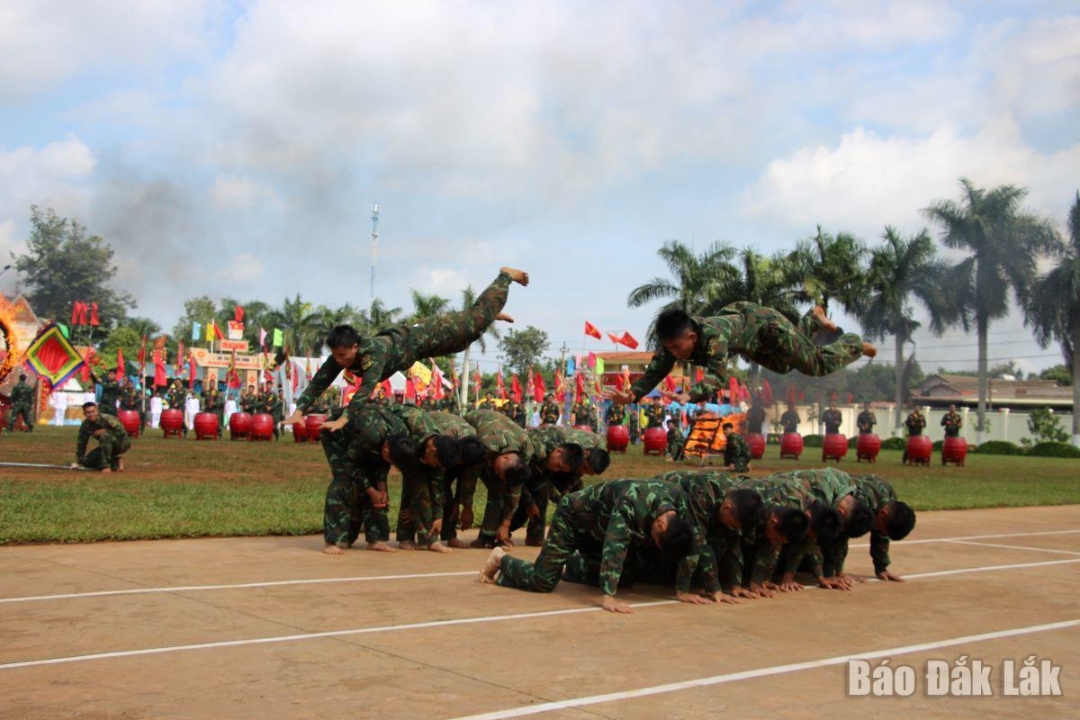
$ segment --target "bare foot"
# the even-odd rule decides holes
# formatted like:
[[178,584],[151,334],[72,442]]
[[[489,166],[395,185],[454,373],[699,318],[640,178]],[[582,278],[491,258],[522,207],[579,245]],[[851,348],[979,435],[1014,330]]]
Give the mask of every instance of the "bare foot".
[[411,540],[406,540],[398,543],[398,549],[402,550],[413,551],[417,549],[415,542]]
[[101,470],[102,473],[110,473],[112,472],[111,468],[106,467]]
[[824,308],[820,306],[816,306],[810,311],[815,321],[822,329],[830,331],[836,331],[839,327],[827,317]]
[[487,584],[495,584],[501,564],[501,560],[506,553],[502,548],[497,547],[492,550],[479,574],[479,582]]
[[367,544],[367,549],[372,551],[387,552],[394,553],[392,552],[397,552],[397,549],[392,547],[385,542],[381,541]]
[[124,462],[123,458],[119,458],[118,461],[118,465],[116,471],[116,472],[120,472],[124,471]]
[[494,542],[478,538],[469,544],[469,547],[475,549],[479,549],[494,548]]
[[525,286],[529,285],[529,277],[528,273],[519,269],[507,267],[500,268],[500,272],[505,273],[510,276],[513,281]]
[[875,346],[867,342],[863,342],[863,355],[873,359],[877,354],[877,350]]
[[469,548],[469,544],[457,538],[454,538],[447,541],[446,543],[450,548],[461,549],[465,549]]
[[339,547],[335,544],[325,544],[323,551],[325,554],[339,556],[343,554],[343,549]]
[[436,541],[429,544],[426,548],[430,551],[440,553],[448,553],[452,552],[450,547],[443,545],[440,541]]
[[508,314],[504,312],[500,312],[500,313],[496,315],[495,319],[501,321],[511,323],[515,322],[513,317]]

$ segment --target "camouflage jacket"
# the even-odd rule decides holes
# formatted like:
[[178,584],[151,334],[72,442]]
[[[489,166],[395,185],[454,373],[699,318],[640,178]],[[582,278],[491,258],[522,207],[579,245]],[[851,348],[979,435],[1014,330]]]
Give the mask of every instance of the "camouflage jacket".
[[797,412],[797,411],[790,410],[783,413],[780,419],[780,423],[785,432],[796,432],[801,419]]
[[942,419],[941,424],[945,429],[945,436],[958,436],[960,430],[963,424],[962,416],[958,413],[952,412],[948,412]]
[[923,430],[926,426],[926,418],[921,412],[915,411],[908,415],[905,423],[910,435],[915,436],[921,435]]
[[[865,503],[875,514],[889,503],[898,500],[894,490],[887,481],[875,475],[863,475],[852,478],[856,488],[854,492],[856,500]],[[889,555],[890,540],[887,536],[879,533],[875,527],[870,534],[870,554],[873,562],[875,575],[887,569],[891,562]],[[843,573],[848,547],[847,538],[842,538],[831,551],[825,553],[825,575],[830,576]]]
[[732,432],[726,439],[727,440],[724,452],[724,464],[727,466],[732,466],[736,472],[745,472],[749,470],[749,464],[752,458],[750,449],[743,437],[736,432]]
[[10,401],[13,406],[23,404],[31,405],[33,398],[33,389],[28,383],[20,380],[11,391],[10,396]]
[[[813,500],[801,482],[783,477],[770,477],[768,478],[747,478],[741,482],[740,486],[756,490],[761,494],[766,508],[766,518],[776,508],[795,508],[805,512],[811,507]],[[759,584],[769,580],[772,576],[777,564],[781,548],[773,545],[767,541],[763,528],[758,528],[752,533],[756,547],[754,567],[751,572],[751,581]],[[749,531],[743,534],[750,537]],[[739,571],[741,575],[742,568],[740,563]]]
[[608,408],[605,419],[608,425],[621,425],[625,424],[627,415],[626,409],[624,405],[613,404]]
[[857,416],[857,426],[861,434],[868,434],[873,432],[873,428],[877,423],[876,416],[873,411],[865,410]]
[[553,425],[557,423],[561,414],[558,404],[551,402],[545,402],[541,407],[539,412],[541,423]]
[[838,433],[841,425],[843,421],[843,417],[839,410],[835,410],[830,408],[821,413],[821,422],[825,425],[826,433]]
[[751,406],[746,415],[747,429],[748,433],[762,434],[764,423],[767,418],[767,413],[764,407],[755,404]]
[[103,429],[116,440],[122,440],[128,437],[127,432],[118,419],[112,415],[99,413],[96,421],[83,420],[80,426],[78,434],[76,456],[80,461],[85,457],[87,445],[94,432]]

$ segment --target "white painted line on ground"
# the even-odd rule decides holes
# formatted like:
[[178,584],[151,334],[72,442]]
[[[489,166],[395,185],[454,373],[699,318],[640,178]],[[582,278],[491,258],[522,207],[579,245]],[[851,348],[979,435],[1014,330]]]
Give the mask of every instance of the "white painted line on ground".
[[[204,643],[112,652],[0,664],[0,671],[27,667],[168,653],[204,649],[210,649],[339,637],[417,629],[427,629],[452,626],[595,612],[601,611],[600,606],[592,607],[458,619],[333,631]],[[634,609],[664,605],[679,604],[676,599],[633,604]]]
[[[323,578],[229,584],[183,586],[169,586],[106,591],[0,598],[0,605],[7,603],[34,602],[95,597],[216,590],[243,589],[297,585],[418,579],[475,575],[477,570],[455,572],[429,573],[377,576],[361,576],[338,578]],[[906,540],[900,541],[904,546],[931,543],[959,542],[965,540],[1069,534],[1080,533],[1080,529],[1068,530],[952,537],[920,540]],[[849,545],[851,548],[870,547],[866,543]]]
[[998,548],[1029,551],[1063,554],[1075,556],[1080,556],[1080,552],[1067,550],[1011,545],[996,543],[991,543],[957,540],[950,540],[948,544],[954,544],[992,548]]
[[1080,619],[1018,628],[855,654],[838,656],[812,661],[775,666],[619,692],[526,706],[457,718],[456,720],[500,720],[650,696],[741,681],[845,664],[850,660],[868,660],[916,653],[979,642],[1072,628],[1080,626]]
[[[479,617],[333,631],[204,643],[112,652],[0,664],[0,671],[27,667],[175,652],[306,640],[408,630],[432,628],[574,614],[599,611],[600,607],[590,607],[505,615]],[[905,579],[937,577],[970,573],[1080,563],[1079,559],[957,569],[927,573],[907,575]],[[662,600],[632,604],[635,609],[677,604],[678,600]]]
[[239,584],[180,586],[173,586],[105,591],[5,598],[0,598],[0,603],[10,603],[79,598],[159,593],[190,592],[212,590],[242,589],[313,584],[398,580],[476,575],[478,570],[452,572],[407,574],[379,576],[362,576],[339,578],[305,579],[297,580],[258,582]]

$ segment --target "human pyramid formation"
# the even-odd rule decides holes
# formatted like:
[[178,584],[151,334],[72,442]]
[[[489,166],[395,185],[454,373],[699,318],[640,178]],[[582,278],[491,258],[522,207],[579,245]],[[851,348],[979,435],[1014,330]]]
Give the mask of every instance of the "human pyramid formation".
[[[604,609],[628,613],[632,608],[614,598],[620,582],[674,582],[678,599],[691,603],[732,602],[802,587],[793,581],[795,570],[806,566],[823,587],[850,589],[853,581],[843,573],[848,539],[870,533],[875,572],[883,580],[901,580],[887,571],[889,541],[903,539],[915,525],[914,513],[881,477],[854,477],[834,469],[796,471],[752,479],[720,472],[672,472],[650,480],[618,479],[583,487],[583,475],[601,475],[611,462],[602,437],[592,432],[548,425],[526,430],[502,413],[479,408],[465,417],[403,405],[384,405],[369,401],[381,381],[421,360],[465,351],[495,320],[514,321],[503,312],[511,283],[529,284],[529,274],[506,266],[470,308],[362,337],[350,326],[336,326],[325,341],[331,352],[285,422],[297,423],[341,372],[357,390],[348,406],[333,411],[320,436],[332,473],[324,510],[325,553],[339,555],[354,544],[363,528],[369,550],[390,551],[387,480],[392,465],[404,476],[397,532],[399,547],[446,552],[465,546],[493,549],[479,574],[482,582],[548,593],[563,579],[600,586]],[[705,378],[686,393],[683,400],[701,400],[719,389],[728,357],[737,354],[776,371],[823,376],[876,351],[856,335],[843,333],[816,307],[796,325],[772,309],[741,301],[725,307],[718,317],[695,318],[679,310],[664,310],[655,323],[662,346],[637,384],[609,395],[616,403],[634,403],[661,382],[677,361],[689,361],[705,369]],[[478,539],[466,546],[456,532],[473,526],[473,496],[478,479],[488,489]],[[535,563],[511,556],[513,530],[526,526],[526,544],[543,546]],[[544,535],[547,502],[560,497],[550,530]]]

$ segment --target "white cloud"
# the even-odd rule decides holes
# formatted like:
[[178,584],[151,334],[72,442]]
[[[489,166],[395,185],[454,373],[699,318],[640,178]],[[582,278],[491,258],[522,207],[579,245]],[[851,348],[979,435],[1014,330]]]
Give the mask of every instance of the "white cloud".
[[247,212],[260,205],[269,204],[276,205],[278,201],[273,189],[248,178],[227,176],[220,176],[215,180],[211,193],[212,200],[218,210],[228,212]]
[[83,215],[91,193],[90,184],[95,172],[97,161],[91,149],[73,134],[40,148],[26,146],[8,150],[0,148],[0,188],[5,189],[0,195],[0,221],[13,220],[22,228],[29,216],[29,205],[36,204],[43,208],[52,207],[61,215]]
[[[249,253],[241,253],[234,256],[228,267],[218,273],[220,279],[227,282],[246,284],[254,283],[264,277],[264,265],[262,260]],[[224,294],[228,294],[232,290],[227,289],[220,291]]]
[[879,236],[885,225],[895,225],[908,232],[928,225],[919,211],[935,200],[957,197],[959,177],[967,177],[983,188],[1010,183],[1030,188],[1029,204],[1055,218],[1062,217],[1069,198],[1068,174],[1080,164],[1080,144],[1053,154],[1042,154],[1025,143],[1012,119],[1005,117],[987,123],[975,135],[963,136],[948,125],[923,138],[880,137],[860,127],[843,135],[835,147],[803,148],[787,158],[773,161],[762,176],[744,192],[744,215],[753,220],[790,231],[811,232],[818,223],[833,231],[852,231],[866,238]]

